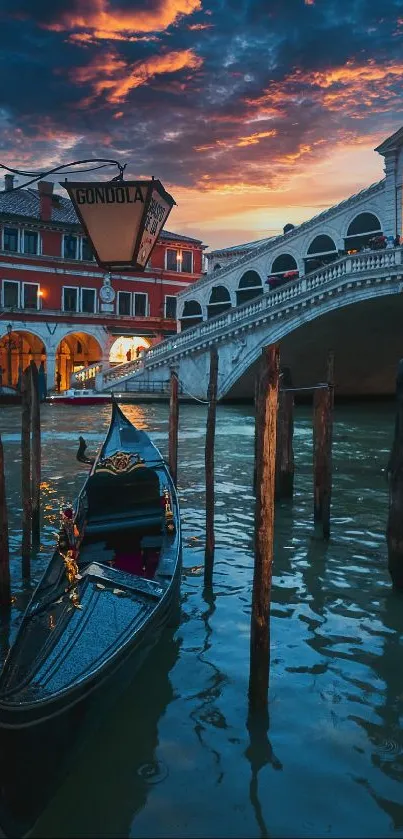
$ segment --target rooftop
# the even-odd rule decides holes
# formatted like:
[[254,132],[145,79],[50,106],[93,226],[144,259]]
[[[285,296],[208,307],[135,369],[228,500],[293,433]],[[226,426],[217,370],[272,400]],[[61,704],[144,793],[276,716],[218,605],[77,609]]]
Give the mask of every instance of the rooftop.
[[240,251],[248,250],[249,251],[269,243],[276,237],[272,236],[258,240],[233,246],[224,247],[208,252],[206,256],[217,256],[225,254],[236,253]]
[[[0,191],[0,215],[14,216],[40,221],[40,196],[38,190],[29,188],[17,188]],[[80,227],[80,223],[69,198],[53,193],[52,198],[52,209],[50,222],[45,222],[48,224],[52,222]],[[194,238],[173,232],[163,230],[160,234],[159,239],[191,243],[201,245],[202,241]]]

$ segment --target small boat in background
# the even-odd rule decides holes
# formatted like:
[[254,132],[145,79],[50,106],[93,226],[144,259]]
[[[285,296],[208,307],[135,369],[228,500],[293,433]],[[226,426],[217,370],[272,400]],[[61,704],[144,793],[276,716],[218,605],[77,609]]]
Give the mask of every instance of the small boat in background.
[[99,393],[91,389],[70,389],[59,393],[53,394],[47,397],[45,401],[52,404],[91,405],[107,403],[111,402],[111,394]]
[[[133,427],[113,399],[111,423],[105,440],[74,507],[64,509],[56,551],[28,606],[0,677],[0,728],[31,730],[37,726],[46,727],[50,721],[82,705],[88,697],[96,698],[111,690],[119,676],[121,683],[133,675],[148,651],[155,644],[178,602],[181,570],[181,532],[178,499],[168,466],[146,433]],[[80,461],[85,458],[85,441],[80,441]]]
[[21,403],[21,395],[20,391],[15,388],[2,385],[4,386],[0,386],[0,405],[15,405]]

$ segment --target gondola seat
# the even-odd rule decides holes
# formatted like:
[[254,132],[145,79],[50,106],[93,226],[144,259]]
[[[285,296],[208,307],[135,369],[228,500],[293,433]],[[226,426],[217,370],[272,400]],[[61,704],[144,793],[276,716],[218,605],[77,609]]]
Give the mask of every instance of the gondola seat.
[[151,469],[145,467],[137,470],[133,475],[114,477],[107,474],[95,475],[88,483],[87,489],[88,509],[85,533],[90,536],[108,534],[117,531],[160,529],[163,523],[163,509],[158,475]]
[[104,534],[121,530],[143,530],[151,528],[162,528],[163,516],[161,507],[156,508],[153,506],[144,507],[138,509],[134,508],[119,513],[113,512],[108,515],[105,513],[101,516],[92,518],[90,517],[86,524],[85,531],[86,535]]

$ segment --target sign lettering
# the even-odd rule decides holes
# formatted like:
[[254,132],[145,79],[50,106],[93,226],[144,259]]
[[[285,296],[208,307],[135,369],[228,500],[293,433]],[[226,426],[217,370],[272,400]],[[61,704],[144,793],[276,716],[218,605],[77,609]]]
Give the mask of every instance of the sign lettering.
[[89,204],[111,204],[116,203],[120,204],[129,203],[135,203],[139,201],[144,204],[144,199],[141,190],[137,188],[131,193],[128,186],[112,185],[107,185],[103,186],[81,188],[77,189],[75,194],[76,200],[78,205]]
[[162,198],[156,190],[154,189],[150,202],[146,216],[145,224],[139,249],[138,256],[138,264],[145,266],[158,236],[170,211],[170,207],[166,201]]

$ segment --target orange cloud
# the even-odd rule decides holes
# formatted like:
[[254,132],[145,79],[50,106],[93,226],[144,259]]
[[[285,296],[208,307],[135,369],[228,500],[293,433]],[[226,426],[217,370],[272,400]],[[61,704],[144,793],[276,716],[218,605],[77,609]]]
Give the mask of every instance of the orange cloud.
[[44,24],[45,28],[60,32],[76,28],[88,30],[99,39],[124,38],[130,33],[163,31],[182,17],[201,10],[201,0],[162,0],[152,9],[145,9],[135,10],[131,9],[111,10],[108,0],[91,0],[90,7],[81,13],[73,11],[65,12],[57,23]]
[[251,145],[255,145],[259,143],[261,139],[276,136],[277,132],[275,129],[270,129],[272,130],[261,132],[257,132],[251,135],[243,137],[240,137],[236,143],[236,146],[243,147]]
[[92,83],[95,94],[80,104],[86,107],[96,96],[106,93],[106,99],[112,104],[117,104],[124,101],[131,90],[146,84],[157,75],[168,73],[173,73],[186,69],[198,69],[203,61],[191,50],[187,49],[154,56],[142,62],[137,62],[131,66],[112,52],[100,55],[88,66],[73,69],[71,76],[75,82],[82,83]]
[[217,140],[212,144],[194,147],[195,151],[201,152],[213,150],[228,150],[237,147],[245,147],[251,145],[255,145],[259,143],[261,139],[276,136],[277,132],[274,128],[264,132],[255,132],[254,134],[237,138],[233,141]]
[[275,108],[284,113],[291,103],[300,106],[305,101],[318,101],[326,108],[332,111],[340,111],[349,116],[357,119],[367,115],[363,113],[362,106],[371,107],[375,113],[382,113],[395,106],[400,108],[402,96],[394,89],[394,85],[399,82],[403,73],[403,63],[393,63],[377,64],[373,59],[364,64],[360,65],[350,60],[343,66],[324,71],[316,71],[308,73],[298,70],[288,76],[282,82],[270,84],[264,94],[255,100],[246,100],[248,105],[260,110],[265,107]]

